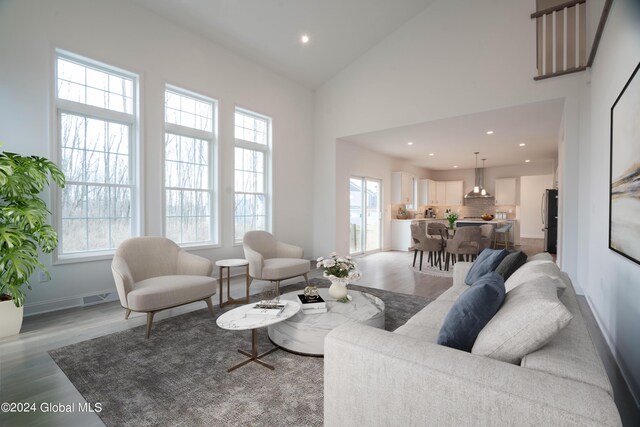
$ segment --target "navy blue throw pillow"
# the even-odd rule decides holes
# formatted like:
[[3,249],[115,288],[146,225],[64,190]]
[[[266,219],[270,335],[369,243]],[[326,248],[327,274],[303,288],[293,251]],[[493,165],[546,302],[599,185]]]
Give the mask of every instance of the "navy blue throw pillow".
[[509,253],[507,249],[496,250],[485,248],[478,256],[471,267],[465,279],[465,284],[470,285],[474,283],[484,275],[495,270],[502,261]]
[[452,306],[445,318],[439,333],[437,343],[449,347],[470,352],[479,333],[493,317],[503,303],[505,296],[504,280],[501,275],[495,272],[490,272],[477,281],[462,293]]

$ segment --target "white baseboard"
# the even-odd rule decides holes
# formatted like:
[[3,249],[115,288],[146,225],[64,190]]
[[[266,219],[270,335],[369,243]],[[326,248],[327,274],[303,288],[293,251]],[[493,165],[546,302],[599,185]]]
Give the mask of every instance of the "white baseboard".
[[94,305],[107,302],[116,301],[119,299],[115,288],[73,296],[54,299],[32,303],[26,303],[24,306],[24,316],[26,317],[70,308]]
[[627,386],[634,400],[637,407],[640,408],[640,393],[631,386],[632,382],[628,381],[631,375],[624,369],[619,360],[616,348],[610,337],[610,334],[607,328],[605,328],[603,323],[588,294],[584,294],[585,298],[604,337],[606,342]]
[[521,239],[524,238],[540,239],[544,239],[544,235],[526,234],[521,234],[520,237]]

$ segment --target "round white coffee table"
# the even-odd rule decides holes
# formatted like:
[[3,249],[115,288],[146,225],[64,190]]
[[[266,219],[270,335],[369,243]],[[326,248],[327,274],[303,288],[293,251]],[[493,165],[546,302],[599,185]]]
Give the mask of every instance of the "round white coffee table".
[[247,315],[248,311],[255,307],[255,303],[248,304],[238,307],[223,314],[217,318],[216,322],[219,327],[229,330],[251,330],[252,334],[252,345],[251,352],[238,349],[238,352],[248,357],[248,359],[228,369],[228,373],[232,371],[252,361],[253,361],[273,370],[273,366],[260,359],[271,353],[280,347],[275,347],[268,351],[259,355],[258,354],[257,329],[281,322],[295,315],[301,308],[299,303],[289,300],[290,301],[281,300],[280,304],[285,303],[286,307],[277,316],[259,315]]
[[[349,290],[352,301],[345,303],[338,302],[333,298],[329,296],[327,288],[320,288],[319,292],[321,297],[325,300],[327,307],[327,312],[318,314],[304,314],[302,310],[295,315],[284,321],[268,327],[269,337],[273,343],[289,351],[305,355],[318,356],[324,355],[324,340],[326,335],[335,328],[347,322],[357,322],[379,328],[384,328],[385,322],[385,304],[381,299],[371,294],[359,291]],[[299,301],[297,295],[304,291],[296,291],[281,295],[280,300],[295,302]]]

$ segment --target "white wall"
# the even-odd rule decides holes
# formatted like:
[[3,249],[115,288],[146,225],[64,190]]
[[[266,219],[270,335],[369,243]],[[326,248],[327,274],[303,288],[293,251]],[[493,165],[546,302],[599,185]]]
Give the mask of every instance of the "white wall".
[[428,176],[427,170],[411,165],[405,161],[393,158],[367,149],[353,143],[342,140],[337,142],[336,153],[336,172],[335,189],[337,213],[336,222],[338,239],[336,243],[336,251],[346,255],[349,251],[349,178],[353,176],[366,177],[382,180],[383,235],[383,249],[387,251],[390,247],[390,239],[391,219],[395,218],[395,212],[391,212],[391,172],[401,171],[409,173],[419,178],[424,178]]
[[[301,245],[309,256],[312,251],[312,183],[313,95],[311,91],[127,1],[73,0],[16,0],[0,2],[0,138],[6,150],[50,157],[55,156],[55,140],[52,136],[52,88],[54,48],[60,48],[140,74],[141,87],[142,155],[144,202],[143,234],[161,235],[161,218],[164,84],[169,83],[217,99],[219,103],[219,129],[221,184],[221,248],[195,251],[214,260],[242,256],[242,248],[232,244],[233,180],[233,112],[236,105],[273,117],[273,230],[280,239]],[[78,297],[115,290],[108,261],[51,266],[53,280],[46,284],[35,283],[27,298],[27,313],[78,304]],[[50,266],[52,257],[46,256],[43,261]]]
[[541,206],[542,196],[546,189],[552,188],[553,180],[553,174],[546,175],[524,176],[520,179],[520,236],[523,238],[544,238],[544,233],[542,232],[543,224],[541,216]]
[[633,0],[615,0],[613,5],[591,73],[590,100],[591,111],[590,128],[591,139],[581,148],[580,162],[581,184],[579,211],[585,215],[580,227],[580,234],[585,236],[579,267],[581,283],[587,298],[611,346],[623,373],[627,379],[638,401],[640,397],[640,350],[638,328],[640,324],[640,265],[633,262],[608,249],[608,217],[610,138],[610,108],[640,60],[640,3]]
[[[528,0],[497,0],[490,2],[471,2],[460,0],[437,0],[417,16],[350,65],[316,91],[315,114],[314,251],[317,256],[334,250],[340,240],[340,230],[335,221],[340,215],[336,194],[325,189],[336,187],[336,141],[341,137],[545,100],[565,98],[564,122],[566,127],[563,160],[567,162],[560,186],[565,186],[566,205],[577,205],[580,107],[579,94],[584,88],[584,73],[534,82],[536,53],[535,22],[528,18],[536,4]],[[566,252],[562,267],[575,279],[577,224],[573,221],[562,228]]]

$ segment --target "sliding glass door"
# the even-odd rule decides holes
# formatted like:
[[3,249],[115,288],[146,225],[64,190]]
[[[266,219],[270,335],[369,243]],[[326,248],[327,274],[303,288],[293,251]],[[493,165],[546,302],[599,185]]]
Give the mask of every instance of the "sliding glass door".
[[349,182],[350,186],[350,254],[356,254],[381,250],[382,215],[381,202],[381,180],[359,177],[351,177]]

